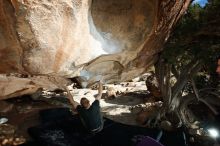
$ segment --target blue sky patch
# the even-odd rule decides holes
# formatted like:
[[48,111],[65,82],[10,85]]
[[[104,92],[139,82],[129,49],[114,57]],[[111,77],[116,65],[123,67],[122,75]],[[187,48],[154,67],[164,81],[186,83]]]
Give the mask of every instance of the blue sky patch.
[[194,0],[193,3],[193,4],[197,3],[200,4],[201,7],[204,7],[206,5],[207,1],[208,0]]

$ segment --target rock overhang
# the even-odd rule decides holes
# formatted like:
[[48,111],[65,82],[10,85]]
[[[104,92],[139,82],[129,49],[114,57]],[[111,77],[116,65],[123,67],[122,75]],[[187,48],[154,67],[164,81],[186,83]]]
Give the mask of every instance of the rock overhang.
[[[47,76],[57,76],[66,78],[79,77],[85,86],[90,86],[102,77],[106,83],[118,82],[131,79],[145,72],[149,66],[156,62],[158,54],[162,49],[164,43],[168,37],[173,26],[186,9],[191,0],[178,1],[162,0],[142,0],[138,1],[132,0],[111,0],[107,1],[99,0],[78,0],[74,1],[70,0],[41,0],[37,1],[33,0],[29,0],[25,1],[21,0],[6,0],[0,2],[1,19],[0,28],[0,41],[2,45],[0,47],[0,55],[3,61],[0,62],[0,73],[4,74],[11,73],[15,73],[26,74],[34,76],[46,76],[49,81],[51,79]],[[37,87],[45,85],[34,82],[33,86]]]

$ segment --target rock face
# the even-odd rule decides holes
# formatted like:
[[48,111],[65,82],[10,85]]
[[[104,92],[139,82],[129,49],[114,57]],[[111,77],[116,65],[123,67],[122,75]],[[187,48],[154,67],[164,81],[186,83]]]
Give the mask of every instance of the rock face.
[[[167,0],[107,0],[109,1],[101,0],[2,0],[0,4],[0,56],[1,60],[0,65],[0,74],[17,73],[37,76],[39,75],[69,77],[81,77],[84,86],[89,86],[102,76],[104,81],[108,83],[113,82],[117,82],[131,79],[145,72],[147,68],[157,60],[157,55],[162,49],[164,43],[169,36],[170,30],[189,5],[190,0],[175,1]],[[0,97],[6,96],[0,93]]]

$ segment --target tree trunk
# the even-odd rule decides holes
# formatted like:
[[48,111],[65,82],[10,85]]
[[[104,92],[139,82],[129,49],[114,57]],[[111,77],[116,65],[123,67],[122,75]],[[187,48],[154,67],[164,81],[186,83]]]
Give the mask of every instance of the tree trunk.
[[[201,62],[198,60],[193,60],[185,66],[183,70],[179,73],[175,68],[175,67],[170,64],[166,63],[161,57],[158,62],[155,66],[155,73],[158,80],[159,86],[159,88],[161,91],[163,99],[163,105],[161,109],[158,114],[157,119],[166,118],[166,114],[174,113],[177,118],[178,116],[179,120],[179,124],[177,125],[184,123],[184,124],[188,124],[189,123],[187,119],[187,118],[183,115],[188,114],[184,112],[188,112],[186,104],[188,103],[188,100],[191,101],[191,99],[187,99],[187,101],[180,105],[181,101],[182,102],[183,98],[182,94],[184,90],[184,88],[191,78],[193,76],[201,69]],[[171,82],[171,76],[172,74],[176,78],[176,82],[172,87]],[[168,119],[166,120],[172,121],[172,119]],[[193,114],[189,113],[189,116]]]

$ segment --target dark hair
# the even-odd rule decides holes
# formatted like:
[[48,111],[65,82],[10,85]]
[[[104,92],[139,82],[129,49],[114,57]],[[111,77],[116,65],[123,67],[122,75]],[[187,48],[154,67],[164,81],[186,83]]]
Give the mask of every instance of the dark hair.
[[84,98],[81,98],[80,102],[81,106],[85,107],[83,108],[88,108],[88,107],[90,104],[89,100],[87,98],[83,97]]

